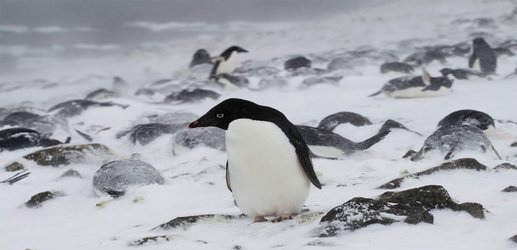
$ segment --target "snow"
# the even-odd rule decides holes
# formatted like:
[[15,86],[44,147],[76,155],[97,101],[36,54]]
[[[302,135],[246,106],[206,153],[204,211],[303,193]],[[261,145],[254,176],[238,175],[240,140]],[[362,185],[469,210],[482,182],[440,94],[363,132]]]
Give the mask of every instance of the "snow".
[[[424,249],[484,250],[515,249],[516,245],[508,239],[517,233],[517,194],[500,192],[508,185],[517,185],[517,170],[480,172],[461,170],[443,172],[404,181],[400,190],[432,184],[443,185],[457,202],[480,202],[488,211],[484,220],[475,219],[466,213],[447,210],[433,210],[434,224],[411,225],[400,222],[388,226],[374,225],[352,232],[343,232],[338,237],[318,239],[314,235],[322,214],[354,197],[375,197],[386,191],[376,188],[395,178],[434,167],[443,162],[443,156],[430,154],[417,163],[401,158],[410,149],[419,150],[427,136],[433,133],[439,120],[451,112],[461,109],[474,109],[488,113],[496,120],[517,120],[516,80],[502,78],[515,70],[517,57],[501,56],[498,62],[498,74],[487,79],[453,82],[453,93],[438,97],[414,99],[395,99],[382,95],[372,98],[365,97],[378,90],[388,80],[402,75],[393,73],[382,75],[379,71],[380,64],[369,64],[354,68],[360,75],[345,76],[337,86],[322,85],[300,90],[296,87],[302,78],[291,78],[289,87],[255,91],[243,89],[225,91],[218,100],[207,100],[196,104],[164,105],[129,96],[112,99],[113,102],[130,105],[127,109],[115,107],[88,109],[79,116],[69,118],[69,126],[80,131],[92,131],[106,126],[112,129],[93,134],[95,142],[107,145],[122,159],[129,159],[132,153],[141,154],[141,160],[154,166],[165,178],[164,185],[151,185],[131,188],[119,199],[95,195],[92,178],[102,164],[86,163],[57,168],[42,167],[28,161],[19,161],[29,168],[31,176],[13,185],[0,184],[0,249],[16,249],[128,249],[130,242],[149,236],[166,235],[172,240],[146,244],[141,249],[231,249],[238,245],[245,249]],[[51,59],[36,54],[18,61],[20,72],[3,75],[1,79],[0,107],[14,107],[23,103],[42,108],[48,108],[63,101],[79,98],[100,87],[111,88],[112,76],[121,76],[129,82],[128,90],[133,90],[158,79],[170,77],[175,71],[184,69],[197,49],[204,48],[216,55],[225,48],[235,44],[250,51],[241,61],[250,60],[262,61],[297,54],[310,55],[338,49],[353,49],[363,46],[404,51],[396,54],[401,58],[407,56],[415,45],[453,44],[471,40],[469,33],[483,31],[494,35],[485,37],[490,45],[516,36],[515,24],[503,20],[516,6],[510,1],[465,0],[451,1],[400,0],[377,2],[371,6],[315,22],[298,23],[289,25],[282,23],[281,28],[266,28],[255,32],[204,34],[192,40],[148,44],[121,57]],[[144,146],[131,144],[128,139],[116,139],[116,134],[132,125],[145,114],[186,111],[201,115],[220,101],[232,97],[243,98],[281,110],[294,124],[316,125],[324,116],[343,111],[356,112],[369,118],[374,124],[361,127],[341,125],[334,131],[354,141],[361,141],[373,135],[386,119],[394,119],[412,130],[422,133],[423,137],[404,130],[395,130],[382,141],[367,150],[355,153],[341,160],[314,159],[315,169],[323,186],[321,190],[312,188],[305,206],[311,211],[281,223],[253,223],[250,218],[201,222],[188,228],[163,231],[151,229],[176,217],[203,214],[241,214],[225,184],[226,152],[201,147],[173,154],[173,136],[165,135]],[[491,154],[468,152],[458,153],[454,158],[473,157],[490,168],[504,162],[516,163],[517,149],[509,146],[517,136],[517,124],[496,122],[496,128],[486,134],[504,159],[499,161]],[[37,209],[30,209],[23,205],[33,194],[48,190],[62,191],[67,195],[47,202]],[[472,19],[480,17],[493,17],[496,21],[495,27],[477,28],[467,24],[451,24],[458,19]],[[36,150],[32,148],[11,152],[0,152],[0,168]],[[467,58],[448,58],[447,67],[467,67]],[[83,178],[58,178],[63,173],[72,168],[80,172]],[[435,77],[444,65],[433,63],[426,68]],[[146,24],[146,28],[174,28],[180,24]],[[24,27],[2,26],[11,32],[26,32]],[[0,181],[14,174],[0,170]],[[86,142],[80,136],[73,135],[73,143]],[[54,136],[62,141],[67,136],[64,131]],[[99,49],[108,50],[117,45],[105,45]],[[399,41],[407,41],[408,47],[399,46]],[[36,83],[31,79],[46,79]]]

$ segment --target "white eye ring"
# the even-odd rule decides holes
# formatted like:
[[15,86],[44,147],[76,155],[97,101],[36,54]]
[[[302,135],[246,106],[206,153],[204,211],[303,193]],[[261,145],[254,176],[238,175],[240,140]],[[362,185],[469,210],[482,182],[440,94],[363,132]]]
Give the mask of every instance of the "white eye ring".
[[224,116],[224,114],[223,113],[219,113],[215,116],[218,118],[223,118]]

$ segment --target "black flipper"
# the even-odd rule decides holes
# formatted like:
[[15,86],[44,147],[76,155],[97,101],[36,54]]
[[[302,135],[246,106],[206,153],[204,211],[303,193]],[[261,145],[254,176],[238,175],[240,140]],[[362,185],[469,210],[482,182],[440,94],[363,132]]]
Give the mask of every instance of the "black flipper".
[[357,145],[358,149],[363,150],[370,148],[370,147],[384,139],[386,135],[387,135],[392,131],[390,130],[380,130],[377,134],[361,142],[356,143],[356,147]]
[[311,152],[308,146],[294,124],[290,124],[290,126],[280,126],[283,131],[288,137],[291,144],[295,147],[295,151],[298,157],[298,159],[304,171],[308,178],[317,188],[321,189],[321,185],[314,170],[311,158]]

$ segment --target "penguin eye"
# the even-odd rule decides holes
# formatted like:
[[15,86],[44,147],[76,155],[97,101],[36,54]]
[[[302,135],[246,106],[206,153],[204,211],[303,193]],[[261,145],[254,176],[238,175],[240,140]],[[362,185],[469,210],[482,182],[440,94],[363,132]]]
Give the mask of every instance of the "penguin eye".
[[219,118],[223,118],[224,116],[224,114],[223,113],[220,113],[216,114],[216,117]]

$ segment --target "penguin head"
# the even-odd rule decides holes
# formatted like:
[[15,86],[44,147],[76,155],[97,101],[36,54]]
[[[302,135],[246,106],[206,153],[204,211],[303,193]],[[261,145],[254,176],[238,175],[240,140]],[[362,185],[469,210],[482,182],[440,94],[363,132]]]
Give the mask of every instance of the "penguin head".
[[261,113],[261,106],[252,102],[246,100],[234,98],[230,98],[222,102],[215,106],[197,120],[190,123],[189,128],[206,127],[217,127],[222,129],[227,130],[230,123],[235,120],[240,119],[256,119]]
[[233,53],[248,53],[248,51],[238,46],[231,46],[221,53],[220,57],[224,58],[225,60],[229,58]]

